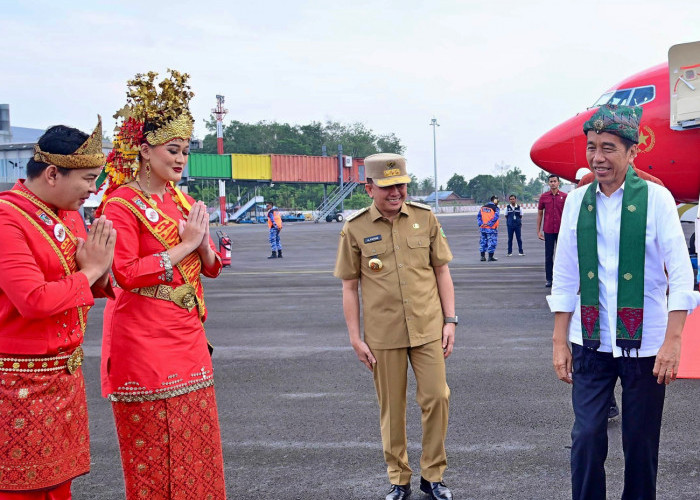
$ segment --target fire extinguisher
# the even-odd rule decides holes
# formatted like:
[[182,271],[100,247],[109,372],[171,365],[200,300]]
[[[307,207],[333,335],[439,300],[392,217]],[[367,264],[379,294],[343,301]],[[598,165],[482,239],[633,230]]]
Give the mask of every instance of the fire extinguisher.
[[222,265],[225,267],[230,267],[231,263],[231,256],[232,242],[229,236],[226,235],[223,231],[219,230],[216,234],[217,234],[219,241],[219,251],[222,261]]

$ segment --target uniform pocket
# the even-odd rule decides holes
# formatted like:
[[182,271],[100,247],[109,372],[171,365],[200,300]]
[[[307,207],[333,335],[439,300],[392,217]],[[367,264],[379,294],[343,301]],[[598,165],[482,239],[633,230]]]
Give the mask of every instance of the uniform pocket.
[[430,240],[428,235],[419,235],[407,237],[407,245],[409,249],[408,253],[410,260],[412,266],[419,267],[425,267],[429,265]]
[[362,260],[362,267],[363,273],[369,273],[376,276],[381,276],[387,274],[392,266],[393,259],[390,259],[390,249],[385,242],[378,242],[380,243],[362,244],[361,246]]

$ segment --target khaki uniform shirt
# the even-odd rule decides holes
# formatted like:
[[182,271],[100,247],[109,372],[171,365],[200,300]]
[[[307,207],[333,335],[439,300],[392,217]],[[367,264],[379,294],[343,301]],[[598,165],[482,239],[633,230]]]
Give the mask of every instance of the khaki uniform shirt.
[[[452,260],[452,255],[443,231],[436,217],[428,207],[405,202],[393,223],[382,216],[374,204],[349,218],[341,232],[334,275],[341,279],[360,279],[364,322],[364,340],[371,348],[388,349],[418,346],[441,338],[444,318],[433,267],[444,265]],[[371,269],[368,262],[373,258],[381,259],[382,268],[376,272]]]

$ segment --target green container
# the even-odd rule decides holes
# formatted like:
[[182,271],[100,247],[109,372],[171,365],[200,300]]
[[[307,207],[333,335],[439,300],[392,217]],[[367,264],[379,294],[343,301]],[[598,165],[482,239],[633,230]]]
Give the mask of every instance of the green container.
[[232,164],[231,155],[227,154],[223,155],[209,154],[191,154],[188,159],[189,177],[194,178],[207,178],[232,179]]

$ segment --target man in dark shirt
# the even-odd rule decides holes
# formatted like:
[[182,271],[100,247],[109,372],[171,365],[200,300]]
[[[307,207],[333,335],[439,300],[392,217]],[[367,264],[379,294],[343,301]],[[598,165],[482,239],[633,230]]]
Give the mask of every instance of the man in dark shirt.
[[554,254],[560,226],[562,213],[566,197],[566,193],[559,191],[560,180],[557,175],[551,174],[548,179],[550,191],[543,193],[540,197],[538,207],[538,214],[536,226],[538,238],[545,241],[545,259],[546,287],[552,287]]
[[524,256],[521,234],[522,220],[522,207],[517,204],[517,199],[515,194],[511,194],[509,197],[509,203],[506,207],[506,216],[508,236],[508,251],[507,256],[512,256],[513,234],[516,237],[520,256]]

